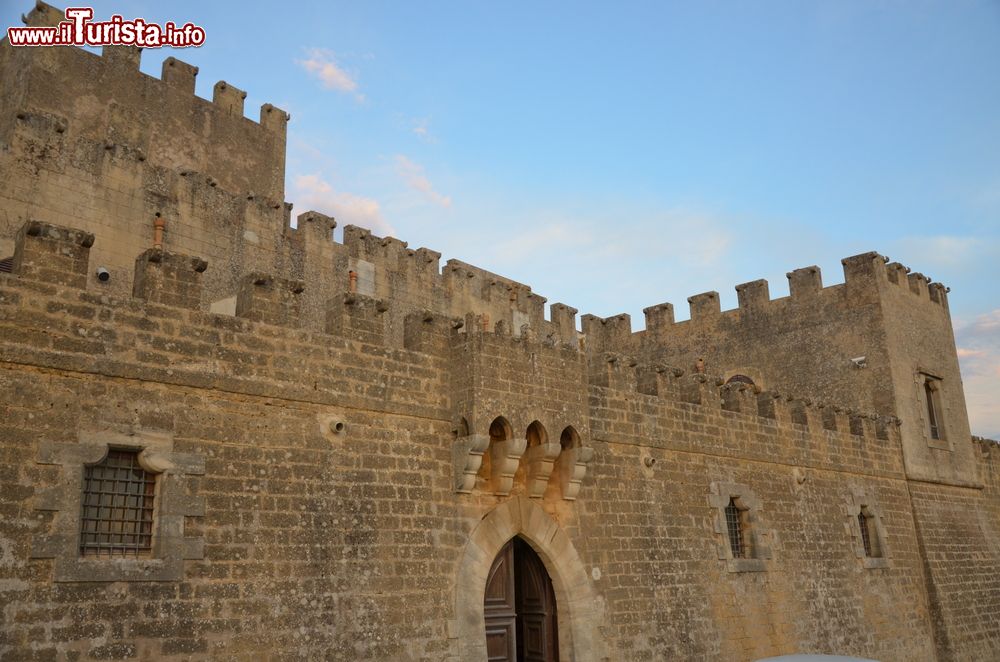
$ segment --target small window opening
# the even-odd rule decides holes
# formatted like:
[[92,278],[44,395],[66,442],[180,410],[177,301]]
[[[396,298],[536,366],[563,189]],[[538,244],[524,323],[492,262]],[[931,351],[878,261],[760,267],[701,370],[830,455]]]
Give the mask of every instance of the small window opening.
[[874,516],[863,507],[858,515],[858,520],[864,552],[866,557],[873,558],[881,557],[881,551],[877,534],[874,523]]
[[729,378],[726,382],[727,384],[734,383],[741,383],[746,384],[752,386],[756,386],[753,380],[748,376],[741,374],[735,374]]
[[731,498],[729,503],[725,509],[728,537],[733,558],[740,559],[748,557],[748,551],[745,542],[744,534],[743,511],[737,506],[735,498]]
[[0,260],[0,273],[12,273],[13,269],[13,256],[9,256]]
[[537,421],[533,421],[526,431],[527,446],[530,448],[535,446],[547,443],[547,434],[543,426]]
[[924,383],[925,398],[927,407],[929,431],[931,439],[939,440],[943,438],[942,429],[940,423],[940,414],[939,391],[938,380],[927,377]]
[[85,467],[81,518],[80,549],[81,556],[136,557],[148,555],[152,548],[153,520],[156,476],[142,468],[138,461],[138,451],[111,449],[102,462]]
[[511,429],[509,423],[502,417],[497,417],[491,424],[489,430],[489,434],[492,442],[502,441],[512,438]]
[[560,443],[562,450],[566,450],[580,446],[579,436],[575,429],[571,426],[567,426],[562,432],[560,436]]

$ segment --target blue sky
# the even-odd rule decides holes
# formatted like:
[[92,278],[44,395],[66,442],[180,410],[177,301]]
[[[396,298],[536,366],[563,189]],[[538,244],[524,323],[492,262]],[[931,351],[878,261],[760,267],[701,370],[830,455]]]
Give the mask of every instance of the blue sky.
[[[827,285],[843,281],[839,258],[874,249],[952,287],[950,298],[974,432],[1000,438],[1000,74],[1000,1],[852,0],[789,2],[520,3],[304,2],[293,3],[95,2],[96,14],[198,23],[208,32],[205,46],[180,52],[145,51],[142,70],[158,76],[161,59],[171,54],[199,66],[198,94],[207,98],[220,78],[248,91],[247,114],[255,119],[260,103],[271,102],[291,112],[286,196],[299,212],[312,208],[434,250],[527,283],[544,296],[602,316],[628,311],[640,329],[643,307],[670,300],[684,319],[687,295],[717,289],[726,308],[735,306],[734,284],[763,277],[770,281],[772,297],[787,294],[786,271],[811,264],[821,265]],[[0,0],[5,26],[31,5],[27,0]]]

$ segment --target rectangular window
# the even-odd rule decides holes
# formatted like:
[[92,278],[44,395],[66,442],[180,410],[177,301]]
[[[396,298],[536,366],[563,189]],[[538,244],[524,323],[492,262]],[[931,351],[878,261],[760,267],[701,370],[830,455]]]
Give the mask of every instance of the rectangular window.
[[868,513],[866,507],[862,506],[861,510],[858,514],[858,520],[864,552],[866,557],[873,558],[878,558],[882,556],[880,543],[877,531],[874,528],[874,516]]
[[85,556],[132,557],[146,556],[151,550],[156,477],[139,465],[137,451],[111,449],[100,463],[84,467],[84,476],[80,539],[80,555]]
[[734,499],[730,499],[729,505],[725,509],[728,536],[733,559],[738,559],[745,558],[747,553],[744,537],[742,517],[742,513],[736,504]]
[[940,380],[926,375],[924,383],[924,393],[926,404],[930,438],[934,440],[944,439],[943,428],[941,424],[940,389]]
[[868,520],[862,511],[858,516],[859,524],[864,551],[866,556],[870,557],[873,556],[872,552],[871,537]]

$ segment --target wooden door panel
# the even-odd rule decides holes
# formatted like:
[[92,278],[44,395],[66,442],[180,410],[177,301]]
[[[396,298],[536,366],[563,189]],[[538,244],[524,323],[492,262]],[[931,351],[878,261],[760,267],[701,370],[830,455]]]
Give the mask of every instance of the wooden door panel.
[[488,662],[517,662],[517,649],[515,597],[515,574],[513,545],[509,542],[497,556],[488,574],[484,599],[484,607],[487,652]]
[[493,612],[513,616],[515,608],[515,595],[513,547],[509,542],[498,555],[493,564],[488,574],[484,602],[484,607],[488,616]]
[[523,658],[525,662],[549,662],[551,658],[547,657],[550,646],[549,641],[546,618],[540,615],[522,617],[522,639]]
[[516,539],[514,548],[515,556],[516,601],[519,662],[553,662],[558,659],[556,627],[556,604],[550,578],[541,560],[530,546],[522,540]]
[[488,662],[516,662],[516,640],[515,631],[516,619],[513,615],[504,619],[495,617],[487,621],[486,630],[487,656]]
[[488,662],[555,662],[558,658],[558,649],[556,605],[551,580],[541,560],[526,542],[516,537],[502,549],[495,559],[487,576],[484,599],[485,632]]

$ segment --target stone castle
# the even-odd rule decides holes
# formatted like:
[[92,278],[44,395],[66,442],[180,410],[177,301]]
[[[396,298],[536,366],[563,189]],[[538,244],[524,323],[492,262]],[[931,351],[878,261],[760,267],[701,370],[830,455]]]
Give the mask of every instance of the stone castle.
[[[627,314],[604,319],[552,304],[524,285],[432,251],[348,225],[334,242],[334,219],[310,210],[291,223],[291,205],[283,200],[287,113],[265,104],[257,122],[244,117],[243,91],[219,81],[212,102],[194,96],[196,68],[168,57],[159,80],[141,73],[136,49],[18,48],[0,42],[0,259],[0,348],[0,660],[210,659],[231,660],[751,660],[793,652],[836,653],[889,661],[1000,660],[1000,445],[971,438],[945,288],[873,252],[844,259],[844,283],[825,287],[815,266],[789,272],[790,296],[772,300],[764,280],[738,285],[739,308],[723,312],[715,292],[690,297],[690,320],[676,322],[670,303],[646,308],[645,330],[634,332]],[[63,14],[40,1],[24,19],[30,25],[53,25]]]

